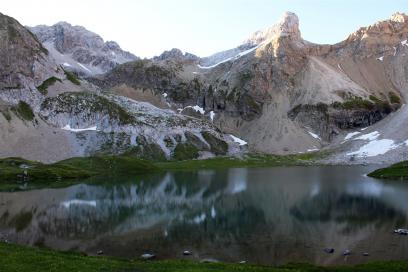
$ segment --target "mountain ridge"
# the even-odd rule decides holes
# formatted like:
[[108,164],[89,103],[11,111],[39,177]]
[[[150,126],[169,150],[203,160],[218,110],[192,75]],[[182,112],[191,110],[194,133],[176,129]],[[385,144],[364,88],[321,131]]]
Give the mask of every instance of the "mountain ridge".
[[[161,154],[161,158],[171,159],[178,152],[189,150],[201,158],[223,154],[241,154],[247,152],[278,154],[293,154],[321,150],[341,150],[330,160],[343,163],[357,163],[365,158],[353,155],[356,149],[364,147],[366,141],[341,141],[347,133],[367,127],[378,127],[386,141],[402,142],[404,135],[400,117],[393,129],[401,131],[395,138],[385,132],[384,121],[405,113],[403,105],[407,98],[408,82],[406,72],[408,25],[405,14],[395,14],[389,19],[359,29],[343,41],[332,45],[316,44],[303,40],[299,28],[299,20],[295,14],[287,12],[280,21],[263,31],[255,33],[239,47],[217,53],[211,58],[201,58],[174,48],[152,59],[138,59],[105,66],[106,72],[87,73],[73,69],[81,78],[73,82],[69,69],[54,57],[59,49],[69,55],[79,47],[105,48],[108,53],[116,47],[116,43],[106,43],[96,34],[87,32],[65,41],[60,34],[61,42],[50,43],[56,33],[47,29],[40,35],[49,55],[42,53],[46,65],[53,68],[46,74],[27,75],[28,81],[37,78],[29,87],[24,81],[23,87],[0,91],[0,104],[11,110],[22,100],[32,107],[37,125],[25,121],[0,119],[0,123],[9,128],[2,132],[2,138],[12,141],[27,135],[40,132],[54,141],[59,156],[63,147],[66,156],[82,156],[99,152],[116,153],[131,152],[137,156]],[[48,157],[30,148],[31,155],[47,161],[61,158],[54,154]],[[10,154],[19,147],[17,143],[3,148]],[[405,151],[407,146],[400,145],[388,154]],[[9,52],[8,44],[2,44],[0,51]],[[242,147],[235,141],[236,137],[247,144]],[[24,29],[20,29],[22,35],[28,35]],[[17,52],[23,52],[23,47],[17,47]],[[89,40],[80,38],[90,35]]]

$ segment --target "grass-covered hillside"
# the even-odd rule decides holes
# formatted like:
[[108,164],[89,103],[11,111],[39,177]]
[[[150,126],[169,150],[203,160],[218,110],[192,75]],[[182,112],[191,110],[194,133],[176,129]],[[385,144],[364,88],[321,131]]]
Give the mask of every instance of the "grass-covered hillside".
[[24,185],[28,188],[34,188],[48,186],[62,186],[71,184],[79,181],[83,181],[90,178],[100,176],[119,175],[126,174],[131,175],[135,174],[148,173],[159,169],[151,163],[136,158],[125,156],[93,156],[95,157],[78,158],[74,158],[62,161],[52,164],[45,164],[18,158],[10,158],[0,159],[0,189],[6,190],[11,189],[17,189]]
[[404,162],[397,163],[385,168],[383,168],[373,171],[374,172],[368,174],[368,176],[375,178],[388,179],[408,179],[408,161],[402,161]]

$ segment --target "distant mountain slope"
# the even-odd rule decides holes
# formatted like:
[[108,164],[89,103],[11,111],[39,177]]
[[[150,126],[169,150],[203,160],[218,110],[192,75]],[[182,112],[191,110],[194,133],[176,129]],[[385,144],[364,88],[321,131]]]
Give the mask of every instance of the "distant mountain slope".
[[51,26],[41,25],[29,28],[38,38],[49,51],[56,61],[67,69],[76,71],[81,74],[90,75],[105,73],[118,65],[126,62],[136,60],[136,56],[126,51],[122,50],[116,42],[110,41],[104,42],[100,36],[88,30],[81,26],[73,26],[65,22],[61,22]]
[[299,28],[299,20],[295,14],[287,12],[278,23],[263,31],[256,32],[239,47],[215,54],[208,58],[186,60],[185,56],[176,50],[172,50],[174,57],[154,59],[145,63],[131,62],[120,66],[97,79],[96,83],[106,89],[116,90],[127,88],[127,96],[135,96],[147,91],[160,97],[165,96],[167,102],[173,107],[183,109],[187,106],[198,106],[204,109],[204,114],[212,117],[213,122],[221,131],[239,136],[248,142],[250,150],[257,152],[276,153],[295,153],[316,150],[329,146],[338,137],[349,130],[366,127],[381,120],[401,106],[405,99],[404,95],[407,85],[407,63],[400,60],[404,55],[403,44],[408,36],[408,22],[405,14],[395,14],[390,19],[359,30],[344,41],[333,45],[320,45],[303,40]]

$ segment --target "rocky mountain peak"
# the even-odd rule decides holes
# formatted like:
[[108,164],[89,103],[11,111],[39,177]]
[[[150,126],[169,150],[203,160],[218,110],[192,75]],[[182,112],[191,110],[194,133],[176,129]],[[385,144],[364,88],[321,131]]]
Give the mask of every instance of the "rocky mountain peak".
[[153,60],[156,61],[174,60],[179,61],[196,61],[200,59],[196,55],[186,52],[187,53],[183,53],[180,49],[176,48],[174,48],[168,51],[165,51],[159,56],[154,57]]
[[280,21],[277,25],[275,25],[276,30],[276,34],[280,36],[286,36],[291,35],[300,37],[299,22],[298,16],[294,13],[290,12],[285,12]]
[[122,50],[116,42],[110,41],[104,42],[103,38],[81,26],[74,26],[66,22],[60,22],[51,26],[41,25],[30,28],[49,51],[56,61],[67,69],[72,70],[80,74],[91,75],[104,73],[114,68],[119,64],[137,59],[137,57],[129,52]]
[[403,23],[407,23],[408,21],[408,16],[404,13],[397,12],[393,14],[390,19],[391,21],[396,22]]
[[289,37],[295,40],[301,39],[301,34],[299,28],[299,21],[298,17],[295,13],[289,12],[285,12],[279,21],[279,22],[266,29],[262,31],[258,31],[252,34],[243,44],[257,45],[267,40],[275,39],[281,37]]
[[[398,47],[400,43],[404,40],[408,38],[408,16],[402,13],[394,13],[390,18],[390,19],[377,22],[374,24],[366,27],[362,27],[358,30],[350,35],[345,42],[340,43],[343,47],[344,43],[345,45],[357,43],[361,43],[359,50],[363,50],[366,55],[374,52],[381,51],[394,51],[393,47]],[[381,48],[378,48],[378,45],[381,45]]]

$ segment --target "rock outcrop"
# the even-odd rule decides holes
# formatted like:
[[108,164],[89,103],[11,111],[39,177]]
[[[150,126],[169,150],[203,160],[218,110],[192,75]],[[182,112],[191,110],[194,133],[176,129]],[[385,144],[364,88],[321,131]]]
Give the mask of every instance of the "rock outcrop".
[[13,18],[0,13],[0,89],[15,89],[32,88],[50,75],[54,73],[55,66],[49,60],[49,52],[33,34],[27,30]]

